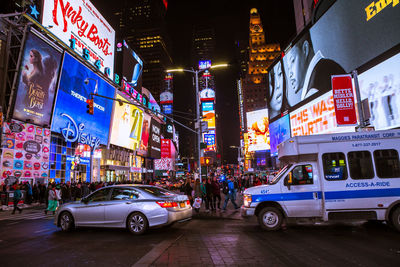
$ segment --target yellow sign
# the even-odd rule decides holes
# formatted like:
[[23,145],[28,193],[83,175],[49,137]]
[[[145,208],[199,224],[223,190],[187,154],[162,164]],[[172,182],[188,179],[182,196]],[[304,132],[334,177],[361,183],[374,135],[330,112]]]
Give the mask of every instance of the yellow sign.
[[[123,105],[115,104],[111,133],[110,143],[119,146],[134,150],[138,148],[140,144],[142,132],[143,116],[143,111],[134,105],[124,104]],[[121,96],[117,94],[117,99],[120,100],[127,101]]]
[[372,18],[378,13],[388,6],[392,3],[392,7],[394,7],[399,4],[399,2],[400,0],[381,0],[377,1],[374,1],[365,8],[366,16],[367,16],[366,20],[368,21]]

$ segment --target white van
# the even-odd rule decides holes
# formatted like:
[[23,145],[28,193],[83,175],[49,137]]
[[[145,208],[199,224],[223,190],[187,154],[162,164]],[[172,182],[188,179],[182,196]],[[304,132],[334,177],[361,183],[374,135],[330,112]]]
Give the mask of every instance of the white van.
[[266,230],[279,230],[284,219],[308,219],[314,221],[355,220],[371,220],[386,221],[400,231],[400,130],[381,131],[292,137],[278,146],[278,155],[280,162],[285,165],[269,184],[250,188],[244,192],[244,203],[240,210],[243,217],[256,216],[262,228]]

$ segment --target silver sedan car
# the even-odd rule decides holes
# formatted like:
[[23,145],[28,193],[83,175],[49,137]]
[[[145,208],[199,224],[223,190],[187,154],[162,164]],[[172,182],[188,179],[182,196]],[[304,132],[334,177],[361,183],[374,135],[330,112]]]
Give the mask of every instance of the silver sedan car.
[[190,219],[192,215],[192,208],[186,195],[179,195],[159,187],[147,185],[116,185],[102,188],[96,191],[79,201],[64,204],[58,208],[55,216],[54,223],[64,231],[68,231],[76,227],[104,227],[127,228],[134,234],[142,234],[149,228],[159,226],[167,225],[177,221],[182,221]]

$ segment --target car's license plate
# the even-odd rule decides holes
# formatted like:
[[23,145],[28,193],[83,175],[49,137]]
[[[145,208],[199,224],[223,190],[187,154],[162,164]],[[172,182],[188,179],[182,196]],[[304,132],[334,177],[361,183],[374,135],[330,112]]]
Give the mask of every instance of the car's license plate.
[[180,205],[181,208],[184,208],[185,207],[185,203],[183,202],[181,202]]

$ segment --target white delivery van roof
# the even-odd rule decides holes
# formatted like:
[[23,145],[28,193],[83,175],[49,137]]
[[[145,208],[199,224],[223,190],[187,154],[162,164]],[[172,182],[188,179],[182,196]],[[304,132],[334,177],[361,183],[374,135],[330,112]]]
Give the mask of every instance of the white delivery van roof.
[[278,156],[279,160],[283,160],[283,158],[290,157],[296,158],[300,155],[314,154],[318,154],[319,150],[319,144],[326,143],[334,143],[351,142],[369,140],[379,140],[396,139],[400,139],[400,129],[396,129],[394,130],[377,131],[363,132],[355,132],[335,134],[324,134],[318,135],[300,136],[296,136],[289,139],[285,141],[278,145]]

